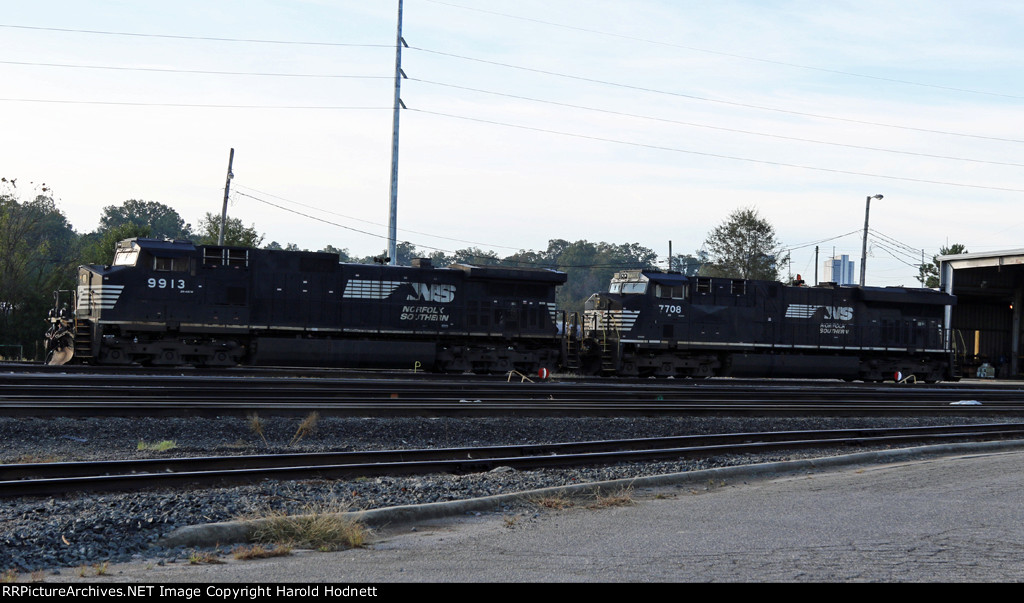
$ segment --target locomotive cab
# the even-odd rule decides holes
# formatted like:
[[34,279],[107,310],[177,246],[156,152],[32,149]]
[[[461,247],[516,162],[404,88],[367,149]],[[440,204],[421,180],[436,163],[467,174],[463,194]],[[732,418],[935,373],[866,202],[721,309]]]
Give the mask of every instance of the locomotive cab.
[[[605,374],[648,375],[670,376],[679,373],[678,361],[660,359],[660,352],[636,353],[641,348],[670,350],[677,347],[677,339],[688,315],[691,283],[689,278],[679,273],[650,270],[624,270],[614,274],[607,293],[594,294],[587,301],[585,307],[585,332],[584,351],[590,361],[585,363],[591,371]],[[688,367],[684,372],[701,376],[707,369],[700,368],[702,360],[684,362]]]

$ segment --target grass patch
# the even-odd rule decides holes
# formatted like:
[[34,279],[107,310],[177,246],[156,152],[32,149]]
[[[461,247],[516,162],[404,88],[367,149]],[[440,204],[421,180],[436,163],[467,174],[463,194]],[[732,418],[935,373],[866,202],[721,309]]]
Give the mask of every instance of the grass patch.
[[316,430],[319,419],[319,413],[314,411],[308,415],[300,424],[289,445],[293,446],[306,436],[313,434]]
[[633,493],[631,488],[625,488],[615,493],[607,495],[602,495],[598,490],[595,502],[590,505],[590,508],[602,508],[628,506],[635,504]]
[[268,442],[265,436],[265,425],[261,418],[255,412],[247,416],[249,430],[260,436],[264,443],[264,445],[268,445]]
[[273,544],[291,547],[306,547],[321,551],[334,551],[362,547],[369,538],[370,531],[366,526],[355,520],[343,516],[341,512],[334,510],[312,509],[301,515],[288,515],[282,512],[274,512],[263,518],[251,535],[252,540],[259,544]]
[[531,499],[531,501],[534,505],[545,508],[559,510],[574,506],[575,503],[564,494],[561,493],[553,495],[543,496]]
[[232,554],[235,559],[242,560],[258,559],[287,556],[291,554],[292,550],[292,546],[282,545],[275,545],[268,547],[261,544],[255,544],[253,545],[236,547],[232,550]]
[[193,565],[204,564],[222,564],[225,562],[220,559],[217,553],[208,551],[193,551],[189,557],[189,564]]
[[18,576],[18,572],[12,569],[8,569],[3,571],[0,575],[0,583],[16,583]]
[[154,443],[149,443],[139,440],[137,447],[137,451],[156,451],[160,452],[170,450],[177,447],[176,442],[172,440],[165,440]]

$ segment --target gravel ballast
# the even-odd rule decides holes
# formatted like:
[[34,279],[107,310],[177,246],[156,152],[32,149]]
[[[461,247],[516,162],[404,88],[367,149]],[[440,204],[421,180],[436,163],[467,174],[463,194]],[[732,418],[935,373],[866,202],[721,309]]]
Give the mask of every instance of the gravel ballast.
[[[0,499],[0,572],[58,571],[143,558],[171,561],[186,558],[190,551],[154,547],[158,539],[183,526],[265,515],[271,512],[301,513],[319,509],[358,510],[466,499],[564,485],[852,452],[850,448],[718,457],[695,460],[627,464],[599,467],[412,477],[373,477],[350,480],[267,481],[236,487],[165,489],[132,492],[66,495],[58,498]],[[250,418],[0,418],[0,463],[13,463],[334,450],[373,450],[540,443],[644,437],[805,429],[880,427],[990,422],[959,417],[937,419],[791,418],[471,418],[318,418],[311,433],[299,432],[303,418],[262,418],[258,427]],[[170,440],[176,447],[165,451],[141,450],[140,442],[152,444]]]

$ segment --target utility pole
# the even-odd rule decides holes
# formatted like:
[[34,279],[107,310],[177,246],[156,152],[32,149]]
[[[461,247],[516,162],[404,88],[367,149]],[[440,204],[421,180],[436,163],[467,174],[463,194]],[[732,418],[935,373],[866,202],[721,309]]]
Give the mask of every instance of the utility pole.
[[401,68],[401,50],[403,45],[407,46],[402,37],[402,22],[403,0],[398,1],[398,13],[396,43],[395,79],[394,88],[393,131],[391,173],[390,188],[390,200],[388,250],[389,261],[390,265],[397,265],[397,201],[398,179],[399,131],[399,120],[400,108],[405,107],[400,98],[400,87],[401,79],[405,76]]
[[226,224],[226,219],[227,207],[229,196],[230,183],[233,178],[232,168],[233,164],[234,148],[230,149],[229,161],[226,178],[226,182],[224,190],[224,196],[222,210],[218,240],[218,245],[224,245],[224,239]]
[[814,285],[817,286],[819,282],[818,277],[819,253],[819,247],[815,245],[815,268]]
[[864,226],[860,274],[860,281],[859,283],[861,287],[865,287],[866,265],[866,260],[867,242],[869,226],[869,218],[870,202],[872,198],[879,200],[883,199],[883,195],[879,194],[871,196],[867,196],[866,200],[865,215],[865,222]]

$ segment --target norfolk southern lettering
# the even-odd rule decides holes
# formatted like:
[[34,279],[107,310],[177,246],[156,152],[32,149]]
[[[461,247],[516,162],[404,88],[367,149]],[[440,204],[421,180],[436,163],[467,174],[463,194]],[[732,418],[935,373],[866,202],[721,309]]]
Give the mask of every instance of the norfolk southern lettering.
[[407,297],[407,301],[421,300],[442,303],[447,303],[454,300],[456,287],[453,285],[449,285],[418,283],[410,283],[416,293]]

